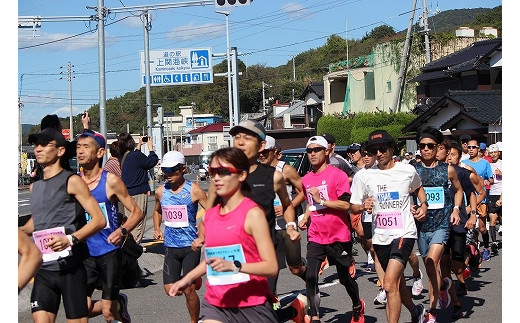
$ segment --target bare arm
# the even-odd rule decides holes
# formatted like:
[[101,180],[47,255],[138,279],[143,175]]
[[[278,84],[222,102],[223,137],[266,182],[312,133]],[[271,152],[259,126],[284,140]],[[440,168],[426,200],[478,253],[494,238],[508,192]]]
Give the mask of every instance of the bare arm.
[[[143,213],[136,203],[134,199],[130,196],[126,187],[122,180],[116,175],[108,172],[107,177],[107,181],[108,187],[107,194],[114,197],[114,202],[121,201],[124,207],[130,211],[130,215],[124,225],[124,228],[129,232],[133,230],[143,218]],[[108,242],[109,242],[115,245],[119,245],[124,237],[122,233],[121,228],[111,233],[108,238]]]
[[161,187],[158,187],[155,193],[155,204],[153,216],[153,221],[154,231],[153,236],[155,240],[164,240],[164,236],[162,231],[160,228],[160,226],[162,222],[162,212],[161,203],[160,203],[164,189],[164,186],[159,186]]
[[275,191],[278,195],[282,204],[284,211],[284,219],[288,224],[292,222],[295,226],[289,225],[287,227],[287,233],[293,241],[301,239],[300,233],[298,231],[296,227],[296,220],[295,210],[288,195],[287,191],[285,187],[285,182],[283,176],[279,171],[275,171],[273,176],[274,188]]
[[24,232],[18,228],[18,253],[20,256],[18,266],[18,287],[19,291],[24,288],[31,279],[36,273],[39,269],[42,262],[42,256],[39,250],[28,235]]
[[[454,206],[461,206],[463,199],[463,190],[456,171],[454,167],[450,165],[448,168],[448,177],[451,183],[455,190]],[[450,222],[454,225],[458,225],[460,222],[460,209],[454,208],[451,214],[450,218]]]
[[305,200],[303,192],[301,178],[300,176],[294,167],[288,164],[286,164],[282,169],[285,180],[289,181],[295,189],[297,193],[297,194],[292,201],[292,204],[295,209],[297,207]]

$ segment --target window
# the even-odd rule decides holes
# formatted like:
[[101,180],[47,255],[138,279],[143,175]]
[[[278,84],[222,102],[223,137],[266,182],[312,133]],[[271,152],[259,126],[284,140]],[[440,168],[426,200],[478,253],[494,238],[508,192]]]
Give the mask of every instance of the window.
[[207,137],[208,143],[209,144],[216,144],[217,142],[217,136],[209,136]]
[[387,81],[387,91],[385,92],[389,93],[392,92],[392,86],[391,81]]
[[364,82],[365,86],[365,100],[374,100],[375,98],[375,93],[374,76],[374,72],[365,72]]

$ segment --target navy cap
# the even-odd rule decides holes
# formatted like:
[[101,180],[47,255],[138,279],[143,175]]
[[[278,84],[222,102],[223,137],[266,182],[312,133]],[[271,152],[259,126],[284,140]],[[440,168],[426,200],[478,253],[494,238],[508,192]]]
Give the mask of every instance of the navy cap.
[[359,150],[361,147],[362,146],[358,143],[352,143],[352,144],[348,146],[347,151],[353,150],[354,151]]

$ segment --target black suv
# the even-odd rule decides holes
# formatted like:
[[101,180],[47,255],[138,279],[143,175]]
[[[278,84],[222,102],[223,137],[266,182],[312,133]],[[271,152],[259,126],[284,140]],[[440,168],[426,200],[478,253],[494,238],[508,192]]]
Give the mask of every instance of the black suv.
[[[282,150],[282,160],[294,167],[298,172],[302,178],[306,173],[310,171],[312,167],[310,163],[306,152],[306,148],[296,148],[292,149]],[[343,157],[348,160],[347,151],[348,146],[336,146],[334,150],[335,152]]]

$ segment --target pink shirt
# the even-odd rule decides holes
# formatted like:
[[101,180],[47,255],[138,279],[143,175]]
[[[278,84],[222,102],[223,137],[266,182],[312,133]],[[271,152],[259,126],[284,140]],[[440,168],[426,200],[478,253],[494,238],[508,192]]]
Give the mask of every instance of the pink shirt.
[[[207,210],[204,217],[205,239],[205,244],[206,248],[213,247],[227,246],[237,244],[241,244],[243,249],[246,263],[251,262],[259,262],[261,259],[254,238],[245,231],[244,226],[244,222],[248,211],[253,207],[258,206],[255,202],[246,197],[234,210],[226,214],[220,214],[220,204]],[[266,277],[254,275],[250,275],[250,280],[246,282],[226,285],[220,285],[212,286],[206,279],[206,289],[205,298],[207,302],[215,306],[226,308],[237,307],[246,307],[260,305],[265,303],[270,292]]]
[[314,201],[308,191],[313,187],[318,188],[322,197],[327,200],[335,201],[344,193],[351,194],[348,175],[341,170],[333,166],[327,165],[326,169],[318,173],[308,172],[302,179],[302,184],[305,197],[309,205],[315,205],[318,210],[310,212],[311,222],[308,232],[308,240],[320,244],[330,244],[336,242],[347,242],[351,240],[351,232],[348,226],[347,211],[336,210],[326,207],[322,207]]

